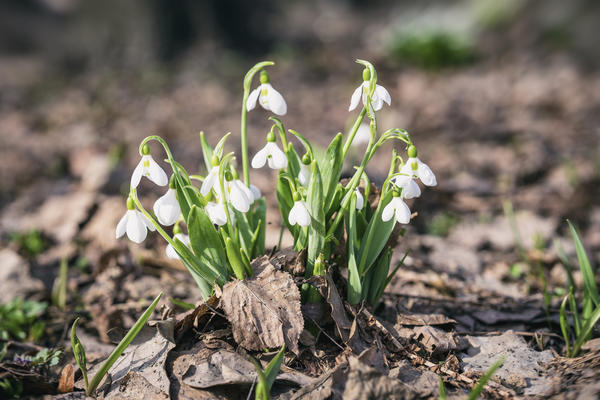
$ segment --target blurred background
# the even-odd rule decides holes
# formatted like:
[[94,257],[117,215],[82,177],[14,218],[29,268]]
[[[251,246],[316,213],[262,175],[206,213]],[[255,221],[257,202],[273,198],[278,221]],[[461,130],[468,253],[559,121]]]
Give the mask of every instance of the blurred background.
[[[600,51],[600,3],[590,0],[463,0],[459,1],[275,0],[127,0],[4,0],[0,5],[0,206],[2,245],[24,257],[36,256],[36,265],[55,265],[63,255],[93,263],[99,250],[127,244],[114,241],[114,226],[125,209],[124,198],[133,166],[138,162],[137,144],[147,135],[160,134],[168,140],[176,158],[190,170],[201,170],[202,161],[198,133],[203,130],[213,145],[226,131],[234,133],[227,146],[239,153],[239,120],[243,74],[259,60],[274,60],[270,81],[287,99],[288,111],[283,123],[325,146],[337,131],[346,132],[356,114],[346,112],[353,89],[361,82],[361,67],[354,63],[356,57],[371,60],[379,71],[379,82],[391,93],[392,105],[379,112],[379,128],[403,127],[413,135],[422,159],[437,172],[439,187],[427,191],[411,208],[420,213],[409,229],[427,237],[445,237],[450,244],[478,251],[503,246],[495,242],[504,231],[504,246],[511,235],[492,223],[503,214],[502,201],[512,200],[515,210],[528,212],[523,228],[540,235],[546,243],[566,233],[565,218],[570,217],[583,229],[585,239],[597,256],[600,245]],[[263,146],[269,114],[258,108],[248,115],[251,154]],[[368,171],[377,183],[387,171],[391,148],[384,149]],[[268,171],[252,171],[254,180],[273,202],[274,175]],[[161,193],[149,184],[141,189],[148,204]],[[278,215],[273,207],[268,218],[278,233]],[[481,266],[464,266],[464,256],[457,266],[476,273]],[[360,158],[362,147],[357,145],[353,157]],[[152,150],[158,159],[159,147]]]

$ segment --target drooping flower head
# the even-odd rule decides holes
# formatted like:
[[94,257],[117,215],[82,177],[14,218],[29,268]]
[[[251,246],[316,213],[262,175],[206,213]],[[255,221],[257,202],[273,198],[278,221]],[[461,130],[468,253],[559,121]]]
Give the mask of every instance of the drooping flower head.
[[144,241],[147,235],[147,230],[155,231],[155,228],[151,222],[140,211],[136,209],[133,199],[130,196],[127,200],[127,210],[125,214],[118,223],[116,229],[116,237],[117,239],[121,237],[126,233],[130,240],[138,244]]
[[[354,110],[358,105],[362,97],[363,106],[367,104],[367,95],[369,87],[369,82],[371,78],[370,69],[366,68],[363,71],[363,82],[360,86],[356,88],[352,95],[349,110],[350,111]],[[391,98],[389,93],[383,86],[376,84],[375,90],[372,96],[371,104],[374,111],[379,111],[383,106],[384,102],[391,106]]]
[[271,169],[282,169],[287,167],[288,160],[285,154],[277,145],[275,135],[271,130],[267,136],[267,142],[265,146],[254,155],[251,164],[253,168],[262,168],[266,162]]
[[265,110],[269,110],[278,115],[285,115],[287,111],[287,105],[282,95],[271,86],[267,71],[261,69],[260,76],[260,85],[250,93],[246,103],[247,112],[255,108],[258,101]]
[[181,214],[181,208],[177,199],[174,178],[174,176],[172,176],[167,192],[162,196],[156,200],[153,207],[154,213],[161,224],[168,226],[173,225],[179,218]]
[[[166,246],[165,250],[166,256],[171,259],[180,259],[179,255],[173,246],[170,243]],[[175,233],[173,239],[177,239],[181,241],[186,247],[190,248],[191,245],[189,236],[180,232],[176,232],[178,233]]]
[[[437,182],[436,177],[428,165],[419,160],[415,146],[411,145],[408,150],[408,155],[409,157],[407,161],[400,170],[400,175],[395,178],[395,183],[398,187],[405,188],[412,184],[411,183],[412,179],[417,178],[421,180],[425,186],[436,186]],[[416,192],[413,185],[419,186],[414,182],[412,182],[413,186],[412,190]],[[419,193],[417,196],[421,194],[419,189]]]
[[226,193],[227,199],[226,200],[237,210],[244,213],[249,211],[250,206],[254,200],[254,196],[250,189],[240,180],[236,177],[231,176],[230,171],[227,171],[226,176],[227,183],[226,187],[227,195]]
[[211,189],[215,189],[218,193],[220,187],[219,176],[219,160],[217,156],[213,155],[211,162],[212,167],[203,182],[201,187],[200,192],[203,196],[207,196]]
[[390,220],[394,217],[398,223],[404,224],[408,224],[410,221],[411,213],[409,208],[403,200],[398,191],[394,190],[392,199],[384,209],[382,213],[382,219],[385,223]]
[[356,209],[358,210],[362,210],[364,206],[364,198],[362,194],[358,188],[355,189],[356,201]]
[[147,144],[142,147],[142,158],[134,170],[132,175],[130,184],[131,188],[137,188],[143,175],[159,186],[164,186],[168,184],[169,180],[167,175],[163,169],[155,162],[150,154],[149,146]]
[[306,153],[301,160],[300,166],[300,170],[298,174],[298,180],[302,186],[307,187],[310,181],[311,174],[311,170],[309,166],[312,162],[311,158],[309,153]]
[[307,206],[305,202],[302,198],[299,193],[295,192],[293,196],[294,204],[288,215],[288,221],[290,225],[297,225],[304,227],[310,225],[311,219]]

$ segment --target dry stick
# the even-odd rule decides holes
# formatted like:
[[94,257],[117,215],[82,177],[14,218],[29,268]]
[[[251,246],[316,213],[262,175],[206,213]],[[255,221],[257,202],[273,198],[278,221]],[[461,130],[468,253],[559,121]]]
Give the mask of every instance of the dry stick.
[[[407,351],[407,355],[411,360],[415,360],[420,364],[432,369],[439,371],[453,378],[469,385],[472,387],[477,384],[474,380],[464,375],[451,370],[447,368],[433,363],[414,353]],[[363,309],[363,312],[368,318],[373,320],[376,327],[382,331],[387,333],[390,338],[392,343],[399,349],[406,349],[378,320],[367,311]],[[484,388],[485,390],[490,391],[494,390],[503,397],[512,397],[513,395],[503,389],[504,387],[492,381],[488,381],[488,383]]]
[[346,349],[336,341],[321,328],[312,317],[308,316],[307,316],[311,321],[320,331],[322,333],[328,338],[338,347],[343,351]]

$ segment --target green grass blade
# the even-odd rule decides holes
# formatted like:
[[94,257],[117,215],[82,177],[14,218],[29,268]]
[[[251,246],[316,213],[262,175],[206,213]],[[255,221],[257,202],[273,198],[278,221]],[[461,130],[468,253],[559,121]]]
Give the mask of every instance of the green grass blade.
[[568,358],[570,355],[570,343],[569,326],[569,322],[566,310],[567,303],[569,299],[570,294],[566,295],[561,302],[560,311],[560,323],[561,331],[565,342],[566,350],[566,354]]
[[323,189],[320,170],[316,161],[313,161],[310,181],[307,192],[307,205],[311,219],[308,229],[308,243],[306,265],[306,273],[308,277],[313,276],[313,268],[317,257],[323,250],[326,232],[323,199]]
[[503,356],[491,366],[481,378],[476,385],[468,395],[467,400],[474,400],[478,398],[483,390],[485,386],[499,367],[501,367],[504,361],[504,356]]
[[444,382],[441,376],[439,376],[439,400],[446,400],[446,392]]
[[84,348],[77,336],[76,330],[79,317],[74,320],[71,330],[71,341],[72,349],[74,356],[76,362],[82,373],[84,380],[84,384],[87,392],[89,386],[88,382],[86,357]]
[[154,310],[163,294],[162,291],[154,300],[152,303],[140,317],[135,324],[117,346],[95,375],[87,388],[86,393],[89,395],[93,394],[103,378],[112,366],[134,339],[144,326]]
[[590,319],[585,322],[583,326],[580,334],[577,338],[573,347],[571,356],[574,357],[577,355],[581,347],[587,340],[587,339],[591,334],[593,329],[596,324],[600,319],[600,305],[594,311],[590,317]]
[[275,381],[275,379],[279,372],[281,365],[283,361],[285,350],[285,346],[284,344],[277,354],[270,362],[264,370],[264,374],[266,378],[267,387],[269,392]]
[[595,281],[594,272],[592,268],[587,255],[585,249],[575,228],[571,222],[567,220],[571,234],[575,243],[578,261],[584,282],[584,286],[586,293],[586,295],[590,297],[596,306],[600,306],[600,295]]

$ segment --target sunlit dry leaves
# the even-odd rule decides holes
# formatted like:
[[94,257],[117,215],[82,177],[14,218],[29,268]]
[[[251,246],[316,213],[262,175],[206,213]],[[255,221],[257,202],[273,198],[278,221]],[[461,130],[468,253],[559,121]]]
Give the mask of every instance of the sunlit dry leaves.
[[204,301],[193,310],[190,310],[184,313],[177,316],[177,322],[175,326],[175,337],[178,337],[182,334],[188,330],[193,327],[198,329],[198,324],[200,319],[218,306],[219,300],[214,294],[206,301]]
[[136,372],[130,371],[121,379],[118,390],[115,390],[108,395],[104,397],[105,399],[118,400],[140,399],[149,400],[166,400],[170,398],[167,391],[166,393],[158,388],[140,373]]
[[397,313],[397,323],[400,325],[418,326],[427,325],[437,325],[456,324],[456,321],[444,315],[440,314],[407,314]]
[[224,285],[221,300],[221,304],[232,326],[234,338],[238,344],[249,350],[263,350],[267,348],[278,348],[285,344],[294,353],[298,354],[298,341],[303,328],[304,322],[301,311],[300,293],[290,274],[275,269],[266,256],[253,261],[254,276],[243,281],[235,280]]
[[439,354],[446,353],[450,351],[456,351],[468,348],[468,342],[463,338],[453,333],[443,331],[443,330],[435,328],[431,326],[420,326],[413,329],[414,330],[415,337],[424,348],[431,354]]
[[67,393],[73,391],[74,383],[74,368],[72,364],[67,364],[62,370],[60,376],[58,386],[58,393]]

